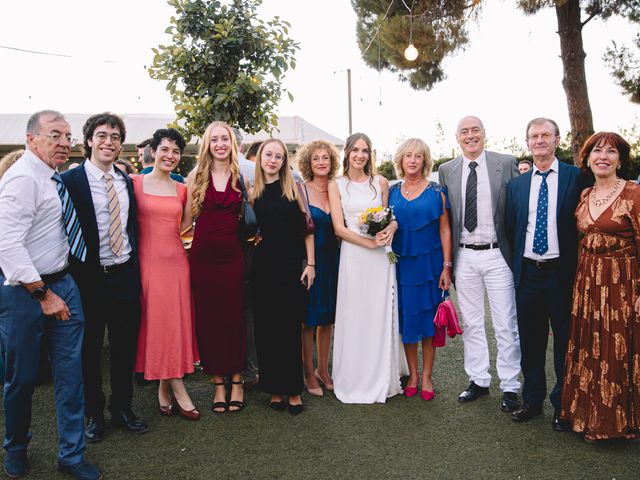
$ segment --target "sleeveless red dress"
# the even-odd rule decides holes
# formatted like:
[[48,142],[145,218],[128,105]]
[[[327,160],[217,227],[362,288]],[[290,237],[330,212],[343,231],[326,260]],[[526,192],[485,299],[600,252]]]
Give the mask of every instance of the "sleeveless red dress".
[[194,362],[199,360],[195,337],[192,299],[188,261],[180,237],[180,226],[183,210],[187,197],[186,186],[176,183],[176,196],[162,196],[147,194],[143,191],[143,175],[132,177],[137,208],[139,259],[141,282],[141,319],[135,365],[135,372],[143,372],[146,380],[179,378],[194,371]]
[[246,340],[246,325],[244,316],[243,281],[244,260],[242,246],[238,233],[239,214],[242,202],[241,193],[231,188],[231,177],[223,192],[217,192],[211,179],[197,220],[189,260],[191,268],[191,278],[194,297],[196,334],[201,361],[204,372],[211,375],[225,375],[242,372],[245,364]]

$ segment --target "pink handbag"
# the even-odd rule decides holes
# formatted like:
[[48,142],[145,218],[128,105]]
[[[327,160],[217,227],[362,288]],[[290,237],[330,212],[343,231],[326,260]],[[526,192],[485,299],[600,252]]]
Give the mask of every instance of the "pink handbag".
[[443,347],[446,343],[446,335],[453,339],[456,335],[461,335],[462,331],[458,319],[457,313],[453,304],[449,297],[445,298],[445,291],[442,292],[442,300],[438,307],[434,317],[435,333],[432,342],[433,347]]

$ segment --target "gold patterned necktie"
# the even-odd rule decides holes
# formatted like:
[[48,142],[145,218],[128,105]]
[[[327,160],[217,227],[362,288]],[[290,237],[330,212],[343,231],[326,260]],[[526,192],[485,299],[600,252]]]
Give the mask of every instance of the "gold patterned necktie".
[[104,176],[107,192],[109,213],[110,217],[109,236],[109,244],[112,251],[116,256],[121,256],[123,248],[123,234],[120,213],[120,205],[117,193],[113,181],[112,175],[105,173]]

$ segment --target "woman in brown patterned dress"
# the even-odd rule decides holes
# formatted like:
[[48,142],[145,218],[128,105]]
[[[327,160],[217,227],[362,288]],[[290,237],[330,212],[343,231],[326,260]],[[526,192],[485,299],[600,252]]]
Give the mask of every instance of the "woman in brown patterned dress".
[[640,186],[626,180],[630,167],[629,144],[616,133],[601,132],[593,135],[586,141],[578,158],[583,173],[595,181],[594,187],[584,190],[576,211],[577,225],[582,237],[580,257],[574,287],[571,328],[566,358],[561,417],[569,422],[573,430],[583,434],[586,441],[615,438],[637,438],[640,433],[640,290],[638,256],[640,248]]

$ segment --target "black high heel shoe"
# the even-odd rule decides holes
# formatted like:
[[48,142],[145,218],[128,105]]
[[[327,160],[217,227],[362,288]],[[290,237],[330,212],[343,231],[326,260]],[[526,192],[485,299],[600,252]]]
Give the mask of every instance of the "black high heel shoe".
[[291,415],[295,416],[303,412],[304,408],[303,404],[296,404],[294,405],[289,403],[287,407],[288,411]]
[[[215,413],[218,414],[222,414],[227,412],[228,410],[228,403],[225,401],[220,401],[218,402],[213,402],[211,406],[211,410]],[[225,386],[226,388],[226,384],[223,380],[223,382],[214,382],[214,386]],[[226,392],[225,394],[225,399],[226,397]]]
[[[244,390],[243,392],[243,399],[242,401],[236,400],[230,400],[228,403],[228,411],[231,413],[237,413],[241,411],[244,407],[245,406],[244,397]],[[233,385],[244,385],[244,380],[242,379],[239,381],[231,381],[232,386]],[[236,407],[232,411],[231,407]]]

